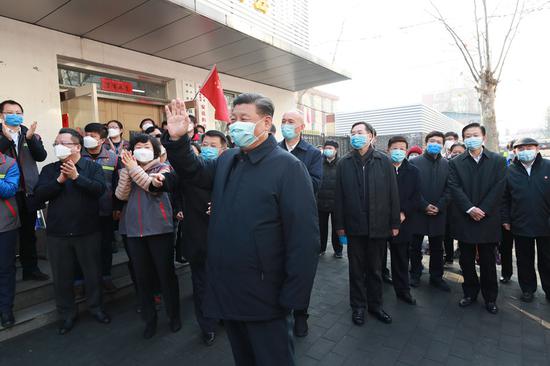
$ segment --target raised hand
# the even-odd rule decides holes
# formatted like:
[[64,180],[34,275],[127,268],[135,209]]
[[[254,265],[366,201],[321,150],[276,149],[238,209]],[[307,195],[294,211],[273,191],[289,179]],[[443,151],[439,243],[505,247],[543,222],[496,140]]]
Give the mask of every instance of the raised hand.
[[122,162],[128,171],[134,168],[135,168],[138,164],[135,158],[129,151],[123,150],[121,153],[121,158]]
[[172,100],[169,104],[165,106],[165,110],[167,119],[167,129],[171,140],[177,140],[187,134],[190,122],[190,119],[186,111],[185,102],[179,99],[175,99],[177,100]]
[[2,125],[2,132],[5,137],[10,141],[12,141],[12,137],[11,136],[10,131],[7,126],[5,122],[3,122]]
[[65,175],[67,179],[75,180],[77,179],[79,174],[75,165],[73,161],[72,160],[68,160],[62,164],[61,167],[61,171],[63,175]]
[[165,180],[165,176],[161,173],[157,173],[159,174],[151,174],[152,179],[153,178],[152,182],[153,186],[157,188],[161,188],[163,185]]
[[26,139],[29,140],[34,136],[37,127],[37,123],[35,120],[28,129],[27,133],[26,134]]

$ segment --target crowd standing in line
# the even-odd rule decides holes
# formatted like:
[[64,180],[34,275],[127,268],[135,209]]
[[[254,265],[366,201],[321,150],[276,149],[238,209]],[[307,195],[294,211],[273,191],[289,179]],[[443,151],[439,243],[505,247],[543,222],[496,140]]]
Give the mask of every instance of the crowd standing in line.
[[[376,146],[377,130],[369,123],[356,121],[350,131],[351,152],[339,157],[339,143],[329,139],[316,148],[303,138],[304,120],[301,111],[285,111],[280,122],[283,141],[275,141],[274,106],[268,97],[246,92],[234,99],[227,131],[205,130],[186,109],[183,101],[175,100],[165,107],[166,119],[160,126],[150,118],[143,119],[129,141],[123,140],[124,127],[122,121],[89,122],[81,133],[67,127],[60,130],[53,144],[57,161],[44,166],[40,173],[37,164],[47,159],[37,122],[27,123],[21,104],[11,99],[1,103],[0,168],[0,313],[2,327],[14,326],[15,266],[17,241],[24,280],[44,281],[50,278],[38,268],[35,231],[36,211],[47,207],[46,236],[61,336],[70,332],[79,318],[75,297],[85,295],[88,308],[95,320],[104,325],[112,322],[103,305],[103,293],[116,292],[111,276],[114,231],[120,233],[129,257],[129,268],[135,286],[138,310],[144,321],[143,337],[148,339],[156,335],[159,303],[164,303],[171,332],[181,330],[179,285],[174,262],[190,262],[195,313],[205,345],[215,344],[218,325],[223,321],[237,365],[294,365],[293,336],[308,336],[308,309],[319,256],[325,255],[330,235],[335,259],[341,259],[347,246],[351,318],[358,327],[366,324],[366,312],[385,324],[393,321],[383,306],[383,282],[392,283],[398,300],[414,306],[417,302],[410,290],[422,285],[422,255],[429,253],[429,284],[442,291],[451,291],[444,277],[444,267],[458,257],[464,280],[460,307],[473,306],[481,292],[487,312],[498,313],[497,260],[502,259],[501,283],[508,283],[512,275],[512,251],[515,244],[521,301],[532,302],[538,285],[535,267],[535,254],[543,290],[550,301],[550,163],[541,156],[538,141],[527,137],[510,142],[507,159],[485,148],[486,130],[480,123],[469,123],[459,133],[435,131],[426,134],[423,147],[410,145],[404,136],[392,136],[386,146]],[[388,247],[390,252],[391,272],[386,267]],[[428,251],[423,247],[424,238],[428,237]]]

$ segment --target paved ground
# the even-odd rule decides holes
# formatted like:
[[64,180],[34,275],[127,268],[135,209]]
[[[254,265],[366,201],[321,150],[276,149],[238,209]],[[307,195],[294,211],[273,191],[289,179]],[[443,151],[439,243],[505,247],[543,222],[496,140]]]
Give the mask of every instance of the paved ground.
[[[502,287],[498,302],[500,309],[499,315],[491,315],[479,304],[463,310],[456,305],[461,296],[457,264],[447,269],[446,276],[452,287],[450,295],[427,286],[427,275],[423,276],[421,287],[412,292],[418,300],[418,306],[414,307],[397,301],[390,286],[385,285],[384,299],[386,311],[393,316],[393,324],[385,325],[370,317],[364,327],[352,326],[348,302],[347,259],[337,260],[328,253],[320,261],[312,299],[309,337],[296,340],[297,365],[492,365],[550,365],[550,305],[539,291],[533,304],[523,304],[518,300],[519,292],[516,280]],[[110,326],[101,326],[86,316],[82,317],[76,328],[67,336],[57,336],[55,326],[49,326],[34,332],[0,344],[0,365],[22,366],[27,365],[119,365],[212,365],[216,366],[233,365],[229,344],[222,328],[217,343],[209,349],[202,345],[193,315],[189,275],[179,279],[184,291],[182,304],[184,327],[179,333],[170,334],[165,316],[160,318],[158,335],[148,342],[141,338],[142,324],[133,309],[134,299],[130,298],[108,308],[114,320]]]

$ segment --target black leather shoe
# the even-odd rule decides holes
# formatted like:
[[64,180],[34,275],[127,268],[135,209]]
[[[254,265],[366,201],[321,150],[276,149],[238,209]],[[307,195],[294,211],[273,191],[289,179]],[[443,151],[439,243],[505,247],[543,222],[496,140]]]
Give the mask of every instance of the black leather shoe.
[[534,299],[534,294],[530,292],[523,292],[522,297],[521,295],[520,300],[527,303],[531,303]]
[[15,321],[14,316],[12,311],[8,311],[0,314],[1,320],[1,324],[3,328],[8,328],[12,327],[15,323]]
[[307,321],[308,315],[306,314],[295,314],[294,317],[294,335],[297,337],[304,337],[308,335],[308,325]]
[[364,325],[365,321],[365,313],[364,309],[354,309],[352,313],[352,320],[354,324],[360,326]]
[[498,309],[495,303],[493,302],[487,302],[485,306],[487,311],[492,314],[497,314],[498,310]]
[[502,276],[500,278],[500,283],[506,284],[510,282],[510,277],[506,277]]
[[146,326],[144,331],[143,336],[144,339],[148,339],[152,338],[155,334],[157,329],[157,319],[155,318],[156,319],[150,321],[146,323]]
[[388,274],[383,274],[382,278],[385,283],[389,284],[393,284],[393,282],[391,276]]
[[180,330],[182,326],[181,321],[179,317],[175,318],[172,318],[170,321],[170,328],[171,332],[175,333],[179,331]]
[[98,313],[93,314],[93,318],[99,323],[103,324],[107,324],[111,323],[111,319],[105,312],[101,311],[97,312]]
[[202,337],[203,341],[206,346],[212,346],[215,342],[216,338],[216,334],[213,332],[205,332]]
[[36,270],[36,271],[28,273],[24,273],[23,276],[23,281],[31,280],[38,281],[45,281],[49,280],[50,277],[46,274],[40,271],[41,270]]
[[471,305],[472,303],[476,301],[476,300],[470,297],[463,297],[459,302],[459,306],[462,307],[467,307]]
[[59,324],[58,333],[60,335],[64,335],[71,331],[75,324],[77,320],[76,318],[68,318],[70,319],[61,320]]
[[450,292],[451,290],[448,284],[441,278],[430,278],[430,285],[442,291],[446,292]]
[[418,287],[419,287],[420,283],[420,278],[416,278],[412,277],[410,279],[410,286],[415,288]]
[[373,315],[375,317],[380,321],[384,323],[388,324],[392,323],[392,319],[390,315],[385,312],[384,310],[380,309],[381,310],[373,311],[369,310],[369,313]]
[[409,292],[405,292],[407,293],[400,293],[396,295],[398,299],[402,300],[402,301],[411,305],[416,305],[416,301]]
[[334,257],[338,259],[344,258],[343,257],[343,256],[342,252],[336,252],[338,253],[334,253]]

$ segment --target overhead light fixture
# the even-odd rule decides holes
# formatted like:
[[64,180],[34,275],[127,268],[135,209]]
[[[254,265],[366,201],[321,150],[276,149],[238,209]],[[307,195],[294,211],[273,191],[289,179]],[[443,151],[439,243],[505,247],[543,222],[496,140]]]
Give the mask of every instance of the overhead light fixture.
[[131,90],[135,93],[140,93],[145,94],[145,91],[143,90],[137,89],[133,89]]

